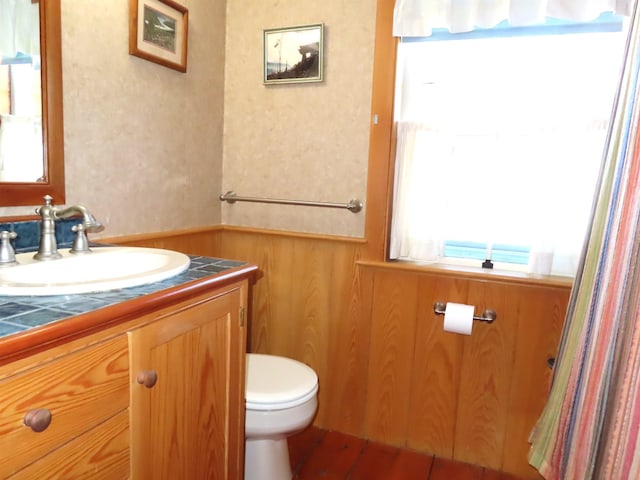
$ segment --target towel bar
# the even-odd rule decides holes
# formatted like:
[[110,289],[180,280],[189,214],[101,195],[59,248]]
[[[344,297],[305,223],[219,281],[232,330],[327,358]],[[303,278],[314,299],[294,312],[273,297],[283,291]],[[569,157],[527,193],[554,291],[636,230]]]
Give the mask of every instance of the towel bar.
[[268,203],[273,204],[298,205],[305,206],[310,206],[332,208],[342,208],[347,209],[353,213],[357,213],[361,211],[363,207],[363,203],[357,199],[353,199],[348,203],[320,202],[314,201],[278,199],[238,196],[234,191],[229,191],[219,196],[220,200],[232,204],[238,201],[243,202]]

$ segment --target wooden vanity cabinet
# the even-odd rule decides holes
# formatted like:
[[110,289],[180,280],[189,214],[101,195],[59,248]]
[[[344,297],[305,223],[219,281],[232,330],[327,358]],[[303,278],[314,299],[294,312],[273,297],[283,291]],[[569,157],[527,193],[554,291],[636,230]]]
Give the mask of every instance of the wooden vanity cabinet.
[[244,313],[245,302],[241,288],[236,288],[212,298],[204,297],[178,310],[153,319],[150,324],[128,331],[131,373],[131,441],[132,479],[217,479],[222,480],[242,478],[243,465],[244,429],[245,342]]
[[0,367],[0,479],[89,479],[190,480],[203,479],[238,480],[242,479],[244,460],[244,404],[246,332],[244,317],[247,302],[248,280],[243,280],[220,287],[204,289],[159,308],[145,309],[153,313],[128,314],[105,328]]

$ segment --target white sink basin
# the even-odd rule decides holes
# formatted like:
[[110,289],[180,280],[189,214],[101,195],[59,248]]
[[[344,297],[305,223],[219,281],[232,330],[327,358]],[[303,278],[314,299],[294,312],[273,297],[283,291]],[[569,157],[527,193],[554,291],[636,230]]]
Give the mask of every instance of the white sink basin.
[[160,249],[132,247],[98,247],[92,249],[91,253],[78,255],[69,253],[68,249],[58,250],[64,257],[56,260],[43,261],[33,260],[34,253],[23,253],[16,255],[17,265],[0,268],[0,295],[58,295],[96,292],[129,287],[155,282],[175,276],[188,268],[190,263],[188,256],[178,252]]

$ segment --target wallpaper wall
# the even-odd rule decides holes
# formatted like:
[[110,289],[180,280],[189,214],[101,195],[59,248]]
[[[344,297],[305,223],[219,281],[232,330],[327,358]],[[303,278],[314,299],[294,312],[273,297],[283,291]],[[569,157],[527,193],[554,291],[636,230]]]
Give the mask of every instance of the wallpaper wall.
[[[346,203],[354,197],[365,201],[370,119],[370,108],[376,2],[372,0],[330,0],[323,2],[307,0],[279,0],[267,2],[248,0],[228,0],[227,19],[224,136],[223,191],[234,190],[238,195]],[[263,29],[324,23],[324,79],[322,83],[263,85]],[[222,221],[228,224],[362,237],[364,230],[364,212],[353,214],[346,210],[293,206],[280,206],[249,203],[222,206]]]
[[[177,229],[221,223],[218,196],[221,181],[224,65],[225,0],[180,0],[189,10],[188,72],[184,74],[128,54],[129,1],[62,0],[62,32],[65,153],[67,204],[82,203],[107,226],[104,232],[92,238]],[[0,215],[33,214],[32,207],[0,208]]]
[[[375,0],[329,0],[325,2],[282,0],[259,2],[247,0],[178,0],[189,9],[188,73],[183,74],[128,54],[129,1],[62,0],[64,110],[67,204],[83,203],[108,227],[93,238],[163,231],[222,223],[356,236],[363,235],[364,213],[354,215],[348,211],[249,204],[222,205],[217,195],[232,188],[242,195],[347,202],[352,198],[365,199],[375,8]],[[262,29],[310,23],[325,23],[325,80],[322,84],[263,86],[262,81]],[[31,214],[34,207],[0,208],[0,216]]]

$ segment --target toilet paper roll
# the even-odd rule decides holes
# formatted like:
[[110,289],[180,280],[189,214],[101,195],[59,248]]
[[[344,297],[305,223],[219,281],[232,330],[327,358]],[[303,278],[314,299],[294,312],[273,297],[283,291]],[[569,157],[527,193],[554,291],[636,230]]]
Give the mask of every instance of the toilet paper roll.
[[450,332],[467,335],[471,335],[472,331],[474,311],[475,307],[471,305],[460,304],[456,303],[447,303],[444,318],[444,330]]

